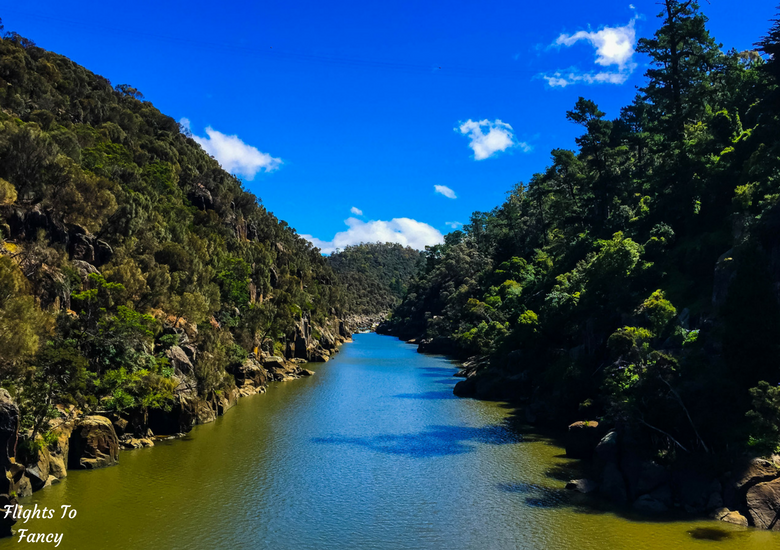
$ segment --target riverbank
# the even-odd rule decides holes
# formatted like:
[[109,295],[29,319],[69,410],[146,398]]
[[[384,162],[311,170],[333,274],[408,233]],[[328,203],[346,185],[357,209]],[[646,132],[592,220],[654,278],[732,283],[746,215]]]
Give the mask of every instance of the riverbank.
[[[776,534],[731,525],[695,520],[678,513],[651,519],[613,505],[565,490],[567,480],[579,475],[581,462],[568,458],[558,438],[530,429],[516,410],[498,402],[457,399],[452,393],[459,365],[443,357],[415,353],[415,348],[393,338],[361,333],[330,362],[317,365],[316,374],[289,384],[269,384],[265,395],[242,399],[239,407],[175,441],[161,441],[153,448],[122,452],[120,467],[71,472],[64,481],[21,501],[26,506],[72,506],[79,511],[75,520],[30,520],[23,528],[64,533],[59,550],[150,548],[193,549],[270,547],[275,550],[354,549],[400,550],[453,548],[460,550],[546,549],[617,550],[694,550],[707,543],[699,537],[717,537],[722,550],[764,550],[776,544]],[[0,541],[0,550],[19,548],[16,537]]]
[[[325,363],[338,352],[341,345],[352,341],[350,325],[342,321],[334,321],[328,326],[311,327],[305,318],[300,323],[295,336],[288,344],[282,356],[273,355],[258,349],[245,360],[229,369],[235,383],[223,390],[204,397],[198,393],[194,377],[193,359],[199,350],[186,344],[186,331],[181,332],[183,342],[166,350],[177,384],[173,403],[165,408],[139,408],[119,411],[95,409],[90,411],[82,411],[73,406],[57,405],[58,416],[50,420],[45,430],[46,439],[39,435],[34,445],[19,446],[20,411],[6,390],[0,389],[0,452],[6,475],[0,481],[0,507],[17,505],[19,500],[61,481],[73,470],[92,470],[118,465],[120,450],[153,447],[162,441],[181,438],[195,426],[211,423],[234,407],[240,398],[265,393],[271,382],[286,382],[311,376],[315,373],[301,365],[311,362]],[[0,516],[0,536],[10,536],[18,518]],[[318,337],[312,337],[315,329]]]
[[[661,456],[654,452],[654,447],[641,440],[627,424],[603,424],[592,418],[570,423],[564,433],[554,406],[529,395],[527,377],[520,373],[492,369],[488,357],[472,357],[465,360],[455,376],[464,378],[453,387],[454,395],[488,401],[507,401],[517,407],[518,415],[529,424],[560,430],[565,434],[566,456],[582,460],[585,465],[582,476],[568,481],[566,489],[601,499],[652,517],[679,510],[693,517],[704,517],[741,526],[780,531],[780,455],[761,457],[742,454],[718,454],[681,451],[677,454]],[[449,338],[412,338],[401,334],[398,338],[416,346],[419,353],[456,355],[458,349]],[[380,325],[378,333],[393,335],[393,329],[387,325]]]

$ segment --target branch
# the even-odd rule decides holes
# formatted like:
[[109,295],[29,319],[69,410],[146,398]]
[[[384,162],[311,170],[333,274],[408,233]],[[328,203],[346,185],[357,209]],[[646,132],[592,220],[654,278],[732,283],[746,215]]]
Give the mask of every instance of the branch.
[[706,444],[703,440],[699,434],[693,421],[688,411],[679,395],[665,379],[658,374],[658,377],[669,389],[675,397],[680,405],[684,411],[695,434],[698,440],[701,444],[706,452],[708,453],[710,452]]
[[668,433],[658,428],[647,423],[643,418],[639,417],[638,419],[641,423],[650,428],[666,436],[667,437],[685,452],[690,453],[687,449]]

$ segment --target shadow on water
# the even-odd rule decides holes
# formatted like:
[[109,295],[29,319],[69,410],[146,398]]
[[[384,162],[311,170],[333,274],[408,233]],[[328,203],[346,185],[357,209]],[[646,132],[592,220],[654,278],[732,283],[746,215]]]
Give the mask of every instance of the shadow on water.
[[510,493],[514,493],[525,494],[525,502],[527,506],[538,508],[554,508],[570,504],[576,495],[570,492],[560,489],[545,487],[539,485],[522,483],[501,483],[497,486],[499,490]]
[[699,540],[720,541],[732,538],[733,533],[720,528],[710,527],[700,527],[688,531],[692,538]]
[[403,399],[418,399],[422,400],[439,399],[458,399],[451,391],[442,390],[444,391],[432,391],[417,393],[409,393],[397,394],[391,397]]
[[470,443],[478,443],[496,445],[511,444],[521,442],[523,438],[501,426],[488,426],[479,428],[452,426],[429,426],[425,431],[409,434],[392,434],[368,437],[349,437],[335,436],[311,439],[315,443],[324,444],[347,445],[365,448],[376,452],[420,458],[428,458],[441,456],[462,454],[474,451],[474,446]]
[[[548,508],[567,507],[578,513],[586,515],[611,514],[626,520],[639,523],[662,523],[687,522],[704,519],[704,516],[693,516],[685,512],[673,509],[667,512],[656,514],[643,513],[626,506],[617,505],[596,495],[587,495],[565,489],[562,484],[572,479],[589,478],[594,479],[596,475],[588,461],[570,459],[563,453],[557,453],[552,457],[558,461],[545,470],[544,474],[556,487],[525,483],[521,481],[497,484],[497,489],[504,492],[522,494],[526,505],[537,508]],[[506,431],[520,438],[526,443],[534,443],[564,448],[563,433],[559,431],[551,431],[529,425],[523,408],[506,402],[499,405],[511,411],[503,426]],[[698,540],[721,541],[745,534],[720,527],[699,527],[687,531],[691,537]]]

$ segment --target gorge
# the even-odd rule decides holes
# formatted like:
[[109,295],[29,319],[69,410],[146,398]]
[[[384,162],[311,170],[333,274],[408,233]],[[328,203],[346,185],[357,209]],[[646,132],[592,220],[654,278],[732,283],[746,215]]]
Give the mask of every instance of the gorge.
[[[379,226],[394,241],[337,246],[297,231],[272,213],[224,161],[214,157],[183,117],[180,123],[160,111],[131,84],[116,84],[12,31],[0,37],[0,466],[0,506],[71,505],[79,516],[57,524],[66,547],[215,546],[402,548],[479,547],[487,536],[495,548],[593,547],[626,548],[693,547],[711,540],[742,549],[776,544],[780,521],[780,22],[774,20],[752,50],[724,50],[709,33],[706,18],[695,2],[664,0],[656,33],[635,43],[648,60],[637,96],[611,118],[593,100],[580,97],[559,118],[577,127],[574,150],[554,148],[547,167],[510,189],[499,207],[473,213],[468,223],[446,222],[448,234],[408,218],[366,221],[348,218],[350,231]],[[0,516],[0,533],[39,532],[54,523]],[[400,227],[425,227],[436,244],[410,246]],[[459,138],[486,125],[499,133],[512,126],[487,120],[458,125]],[[444,201],[458,199],[453,188],[433,185]]]
[[[765,549],[774,546],[778,534],[692,518],[679,511],[653,519],[565,490],[566,479],[578,476],[578,462],[566,458],[557,438],[532,431],[513,408],[497,403],[454,398],[456,363],[443,357],[418,354],[413,346],[385,336],[358,334],[331,362],[303,365],[316,371],[313,377],[270,386],[266,394],[246,398],[215,422],[197,427],[183,439],[159,442],[154,448],[124,451],[116,468],[71,472],[67,479],[25,500],[30,504],[70,503],[79,513],[73,520],[30,520],[24,528],[64,532],[62,548],[125,548],[262,547],[284,549],[339,548],[552,548],[613,549],[698,548],[714,537],[722,548]],[[0,548],[17,548],[16,538],[0,540]]]

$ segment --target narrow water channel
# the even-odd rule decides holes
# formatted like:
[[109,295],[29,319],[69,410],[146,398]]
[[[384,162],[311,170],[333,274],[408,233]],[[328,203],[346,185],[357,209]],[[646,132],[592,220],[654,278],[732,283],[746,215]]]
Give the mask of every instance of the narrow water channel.
[[[310,365],[317,373],[310,378],[271,386],[266,394],[246,398],[217,422],[194,429],[186,438],[122,453],[117,467],[91,472],[72,472],[65,481],[24,500],[24,504],[54,507],[69,503],[79,512],[74,519],[32,520],[15,528],[64,533],[60,549],[210,549],[214,548],[323,549],[534,549],[621,550],[706,548],[743,550],[780,548],[779,535],[714,522],[673,519],[650,521],[591,505],[591,501],[563,490],[572,463],[552,440],[513,426],[511,407],[453,397],[455,365],[445,358],[418,354],[415,348],[388,336],[359,335],[330,363]],[[0,549],[52,547],[4,539]]]

